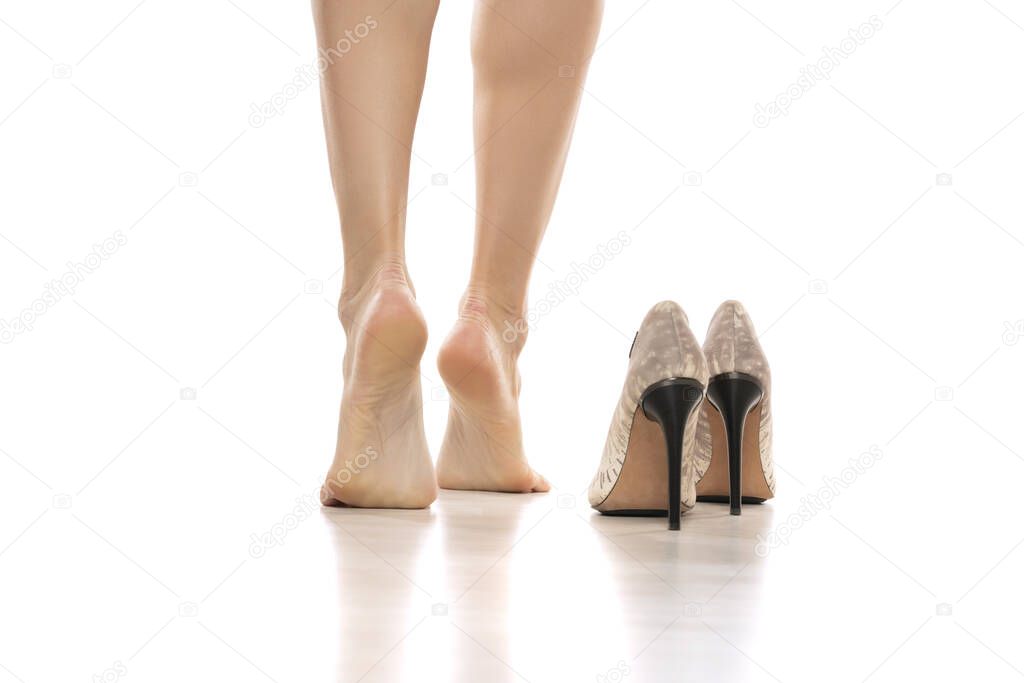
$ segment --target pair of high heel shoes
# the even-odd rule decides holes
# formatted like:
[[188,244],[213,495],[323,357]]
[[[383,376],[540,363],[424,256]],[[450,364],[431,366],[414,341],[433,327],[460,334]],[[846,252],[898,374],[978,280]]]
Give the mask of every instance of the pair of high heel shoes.
[[628,374],[607,437],[601,463],[588,492],[592,507],[604,514],[668,516],[669,529],[679,529],[680,515],[700,501],[729,502],[732,515],[740,515],[742,503],[759,503],[774,496],[775,482],[771,452],[770,371],[752,324],[742,305],[732,300],[722,304],[712,318],[703,350],[689,328],[687,316],[678,304],[668,301],[655,305],[646,316],[630,349]]

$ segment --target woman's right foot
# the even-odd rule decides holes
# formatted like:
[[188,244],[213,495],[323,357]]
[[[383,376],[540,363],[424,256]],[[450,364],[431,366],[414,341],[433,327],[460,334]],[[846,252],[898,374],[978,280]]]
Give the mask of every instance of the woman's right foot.
[[425,508],[437,497],[437,483],[424,432],[419,365],[427,340],[426,325],[406,276],[404,265],[398,261],[385,264],[354,293],[343,292],[339,313],[347,338],[343,369],[344,385],[335,458],[321,490],[321,499],[324,505],[383,508]]
[[545,492],[551,488],[547,480],[532,469],[524,454],[518,402],[520,380],[516,362],[523,342],[522,334],[508,341],[499,333],[500,323],[489,316],[489,309],[482,297],[468,294],[463,303],[460,317],[440,350],[437,366],[448,390],[450,403],[448,423],[437,464],[437,477],[441,488],[506,492]]

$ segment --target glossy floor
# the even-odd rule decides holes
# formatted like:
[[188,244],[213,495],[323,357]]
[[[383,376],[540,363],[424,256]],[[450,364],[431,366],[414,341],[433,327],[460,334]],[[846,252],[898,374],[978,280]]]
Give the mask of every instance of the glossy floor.
[[[58,499],[11,549],[5,559],[4,613],[18,613],[21,624],[5,633],[1,681],[87,680],[88,674],[148,681],[211,680],[335,681],[510,681],[815,680],[918,680],[930,674],[984,672],[991,681],[1016,676],[1012,666],[979,640],[975,628],[993,633],[976,609],[1008,575],[985,576],[967,603],[969,630],[958,618],[961,607],[944,603],[836,518],[780,519],[781,502],[745,507],[742,517],[729,516],[725,505],[701,504],[684,518],[681,532],[665,531],[663,519],[601,517],[590,512],[581,496],[563,493],[524,496],[446,491],[429,511],[322,510],[304,497],[263,532],[251,535],[248,553],[233,566],[205,560],[201,551],[160,568],[122,553],[81,514]],[[171,574],[205,576],[203,588],[188,596],[163,580]],[[223,542],[213,522],[207,538],[193,527],[190,548],[214,547]],[[38,562],[56,547],[63,548],[63,561],[53,566]]]

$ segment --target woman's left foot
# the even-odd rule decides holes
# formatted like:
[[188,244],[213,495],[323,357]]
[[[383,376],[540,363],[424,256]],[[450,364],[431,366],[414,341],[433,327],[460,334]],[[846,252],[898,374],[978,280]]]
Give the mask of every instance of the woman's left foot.
[[436,498],[437,487],[423,426],[419,365],[427,340],[426,325],[400,262],[388,262],[354,296],[344,295],[338,310],[348,339],[343,366],[344,388],[340,413],[338,439],[334,460],[321,491],[321,499],[324,505],[377,508],[425,508]]
[[510,329],[488,317],[486,304],[476,297],[466,296],[459,319],[440,350],[437,366],[449,392],[450,406],[448,424],[437,462],[437,477],[440,488],[508,492],[546,492],[551,488],[546,479],[531,468],[524,454],[518,403],[520,380],[516,364],[524,339],[518,333],[512,341],[504,340],[499,329]]

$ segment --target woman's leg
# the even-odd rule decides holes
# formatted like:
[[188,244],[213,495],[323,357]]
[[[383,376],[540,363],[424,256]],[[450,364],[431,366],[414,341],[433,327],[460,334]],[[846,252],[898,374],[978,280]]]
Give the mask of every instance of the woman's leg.
[[436,481],[423,429],[419,364],[426,342],[426,326],[415,300],[404,257],[405,210],[413,133],[419,107],[437,0],[313,0],[321,57],[330,63],[322,77],[322,101],[331,171],[341,222],[345,261],[339,313],[347,338],[343,369],[344,385],[335,458],[321,494],[325,504],[375,507],[426,507],[436,498]]
[[460,307],[460,317],[439,353],[439,369],[449,389],[451,401],[448,427],[438,460],[438,482],[446,488],[528,492],[549,490],[548,482],[530,468],[523,451],[518,402],[520,383],[516,365],[525,340],[525,327],[519,323],[525,315],[527,288],[535,255],[548,222],[559,185],[581,95],[581,89],[600,26],[602,0],[477,0],[473,36],[477,194],[476,240],[471,277]]

